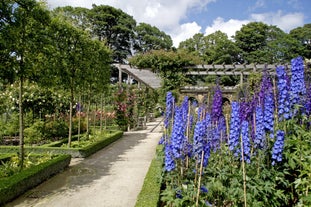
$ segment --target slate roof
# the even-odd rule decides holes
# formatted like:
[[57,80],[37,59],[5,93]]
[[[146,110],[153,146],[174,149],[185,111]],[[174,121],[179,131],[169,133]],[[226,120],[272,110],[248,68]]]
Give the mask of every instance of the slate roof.
[[113,64],[118,68],[120,68],[123,72],[128,74],[138,81],[141,82],[147,86],[154,89],[157,89],[161,87],[161,78],[155,73],[154,73],[149,69],[140,69],[133,67],[129,66],[131,65],[119,64]]

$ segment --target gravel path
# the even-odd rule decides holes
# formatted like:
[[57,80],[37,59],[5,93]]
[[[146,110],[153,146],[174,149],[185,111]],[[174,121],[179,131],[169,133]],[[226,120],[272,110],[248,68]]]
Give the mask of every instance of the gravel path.
[[145,130],[130,132],[126,132],[122,138],[104,149],[85,159],[73,159],[68,169],[63,172],[56,175],[35,188],[29,191],[12,202],[7,204],[6,207],[87,207],[131,207],[135,206],[137,196],[141,190],[146,173],[155,154],[155,150],[158,142],[162,134],[160,124],[161,119],[157,119],[156,121],[147,123],[147,129]]

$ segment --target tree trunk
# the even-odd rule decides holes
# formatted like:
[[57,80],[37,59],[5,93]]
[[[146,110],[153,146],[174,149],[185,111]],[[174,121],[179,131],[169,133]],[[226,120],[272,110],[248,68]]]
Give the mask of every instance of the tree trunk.
[[73,108],[74,94],[73,87],[71,87],[70,102],[69,118],[69,128],[68,143],[68,148],[72,147],[71,146],[72,132],[72,120]]
[[89,124],[90,126],[89,121],[90,106],[90,98],[88,98],[87,110],[86,117],[86,126],[87,124],[86,129],[87,127],[86,131],[87,129],[86,134],[88,140],[89,137],[89,132],[90,134],[89,129],[90,128]]
[[103,115],[105,115],[104,108],[103,94],[101,94],[101,106],[100,121],[100,132],[102,132],[103,128]]
[[19,91],[19,141],[20,149],[19,153],[20,163],[20,169],[24,168],[23,167],[24,161],[24,120],[23,107],[22,103],[23,87],[23,79],[22,74],[20,78]]
[[82,109],[81,100],[81,95],[79,95],[79,102],[78,100],[79,104],[79,108],[78,113],[79,111],[78,122],[78,143],[80,141],[80,137],[81,127],[81,107]]

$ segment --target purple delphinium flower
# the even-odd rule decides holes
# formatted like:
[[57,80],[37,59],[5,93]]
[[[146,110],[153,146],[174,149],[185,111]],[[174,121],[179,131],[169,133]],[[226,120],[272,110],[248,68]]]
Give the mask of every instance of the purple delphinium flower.
[[254,147],[258,149],[263,149],[265,145],[265,134],[263,122],[264,120],[263,116],[263,112],[262,107],[258,106],[256,108],[256,113],[255,117],[256,123],[256,127],[254,141]]
[[231,116],[230,126],[229,143],[229,150],[233,152],[235,156],[238,156],[240,154],[240,150],[238,146],[239,145],[240,127],[241,121],[240,123],[239,113],[239,109],[240,107],[238,102],[232,102],[231,107],[232,107]]
[[306,94],[306,89],[304,79],[304,65],[302,57],[298,57],[291,60],[291,80],[290,84],[291,98],[291,103],[292,107],[296,104],[300,104],[300,100],[301,96]]
[[276,69],[277,78],[278,78],[277,84],[278,92],[278,117],[280,121],[289,119],[290,117],[290,106],[289,93],[289,89],[288,78],[286,74],[285,67],[283,66],[278,66]]
[[284,142],[285,132],[281,130],[278,130],[276,134],[276,140],[273,147],[272,152],[272,165],[275,165],[276,162],[281,162],[282,160],[282,154],[284,146]]
[[164,162],[165,166],[165,170],[169,172],[175,169],[175,163],[174,158],[172,153],[172,149],[170,144],[166,144],[165,147],[165,157]]
[[213,97],[212,110],[211,114],[213,123],[218,122],[219,119],[222,115],[222,92],[218,84],[215,89],[214,95]]
[[174,97],[172,93],[173,92],[167,92],[166,101],[166,109],[164,123],[165,128],[168,129],[170,124],[170,122],[173,116],[174,106],[174,101],[175,103]]
[[244,160],[248,163],[250,163],[250,154],[251,150],[250,146],[249,131],[249,125],[247,121],[243,121],[242,124],[241,134],[242,138],[243,150]]

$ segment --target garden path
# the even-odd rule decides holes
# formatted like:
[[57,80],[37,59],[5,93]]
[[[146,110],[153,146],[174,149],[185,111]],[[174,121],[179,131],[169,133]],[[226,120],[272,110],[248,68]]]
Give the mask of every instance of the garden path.
[[161,119],[156,119],[156,121],[147,123],[147,129],[138,131],[129,132],[125,132],[123,138],[113,143],[104,149],[85,159],[73,159],[68,169],[56,175],[35,188],[27,192],[12,202],[7,204],[6,207],[47,207],[45,206],[54,207],[130,207],[135,206],[137,197],[142,187],[144,179],[150,164],[155,154],[155,150],[162,133]]

